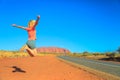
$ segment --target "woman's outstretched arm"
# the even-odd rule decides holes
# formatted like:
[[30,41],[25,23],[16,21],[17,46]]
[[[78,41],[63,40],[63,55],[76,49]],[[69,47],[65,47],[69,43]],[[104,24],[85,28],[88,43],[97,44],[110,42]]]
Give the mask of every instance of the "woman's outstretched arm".
[[19,26],[15,24],[12,24],[13,28],[14,27],[20,28],[25,30],[26,28],[22,26]]

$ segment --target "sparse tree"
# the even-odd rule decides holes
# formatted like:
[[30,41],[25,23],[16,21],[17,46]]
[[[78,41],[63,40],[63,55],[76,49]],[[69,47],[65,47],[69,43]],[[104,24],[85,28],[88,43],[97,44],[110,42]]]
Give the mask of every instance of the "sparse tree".
[[74,51],[73,56],[74,56],[78,53],[76,53]]
[[120,47],[118,47],[117,52],[120,53]]
[[83,51],[83,56],[88,56],[89,52],[85,51],[84,53]]

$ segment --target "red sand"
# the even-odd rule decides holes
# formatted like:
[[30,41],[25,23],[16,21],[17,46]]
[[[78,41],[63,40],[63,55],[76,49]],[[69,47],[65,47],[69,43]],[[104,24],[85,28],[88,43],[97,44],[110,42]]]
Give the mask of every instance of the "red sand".
[[[74,67],[59,60],[54,56],[42,56],[38,57],[29,57],[23,58],[1,59],[0,62],[0,80],[104,80],[94,75],[77,68]],[[26,73],[21,72],[17,71],[15,72],[11,72],[15,70],[16,69],[11,67],[16,66],[18,68],[22,68],[20,69],[26,71]]]

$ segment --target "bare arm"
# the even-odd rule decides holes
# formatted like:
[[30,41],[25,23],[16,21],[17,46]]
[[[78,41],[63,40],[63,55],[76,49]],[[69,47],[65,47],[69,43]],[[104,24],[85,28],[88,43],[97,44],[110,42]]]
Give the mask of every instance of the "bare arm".
[[15,24],[12,24],[13,28],[14,27],[20,28],[26,30],[26,28],[22,26],[19,26]]
[[35,27],[37,25],[40,18],[40,15],[38,15],[36,21],[35,25],[33,26]]

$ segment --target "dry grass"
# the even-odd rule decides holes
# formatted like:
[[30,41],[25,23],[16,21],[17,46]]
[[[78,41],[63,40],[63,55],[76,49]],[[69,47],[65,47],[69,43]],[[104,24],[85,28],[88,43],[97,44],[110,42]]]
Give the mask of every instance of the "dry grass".
[[107,58],[109,57],[104,55],[100,55],[96,56],[92,55],[90,56],[86,56],[86,58],[98,60],[103,58]]
[[0,58],[10,58],[21,57],[25,57],[29,55],[24,52],[14,51],[0,51]]
[[[29,56],[27,52],[14,51],[8,51],[0,50],[0,59],[5,58],[14,58],[21,57],[25,57]],[[38,56],[44,56],[44,54],[40,54],[39,52]]]

